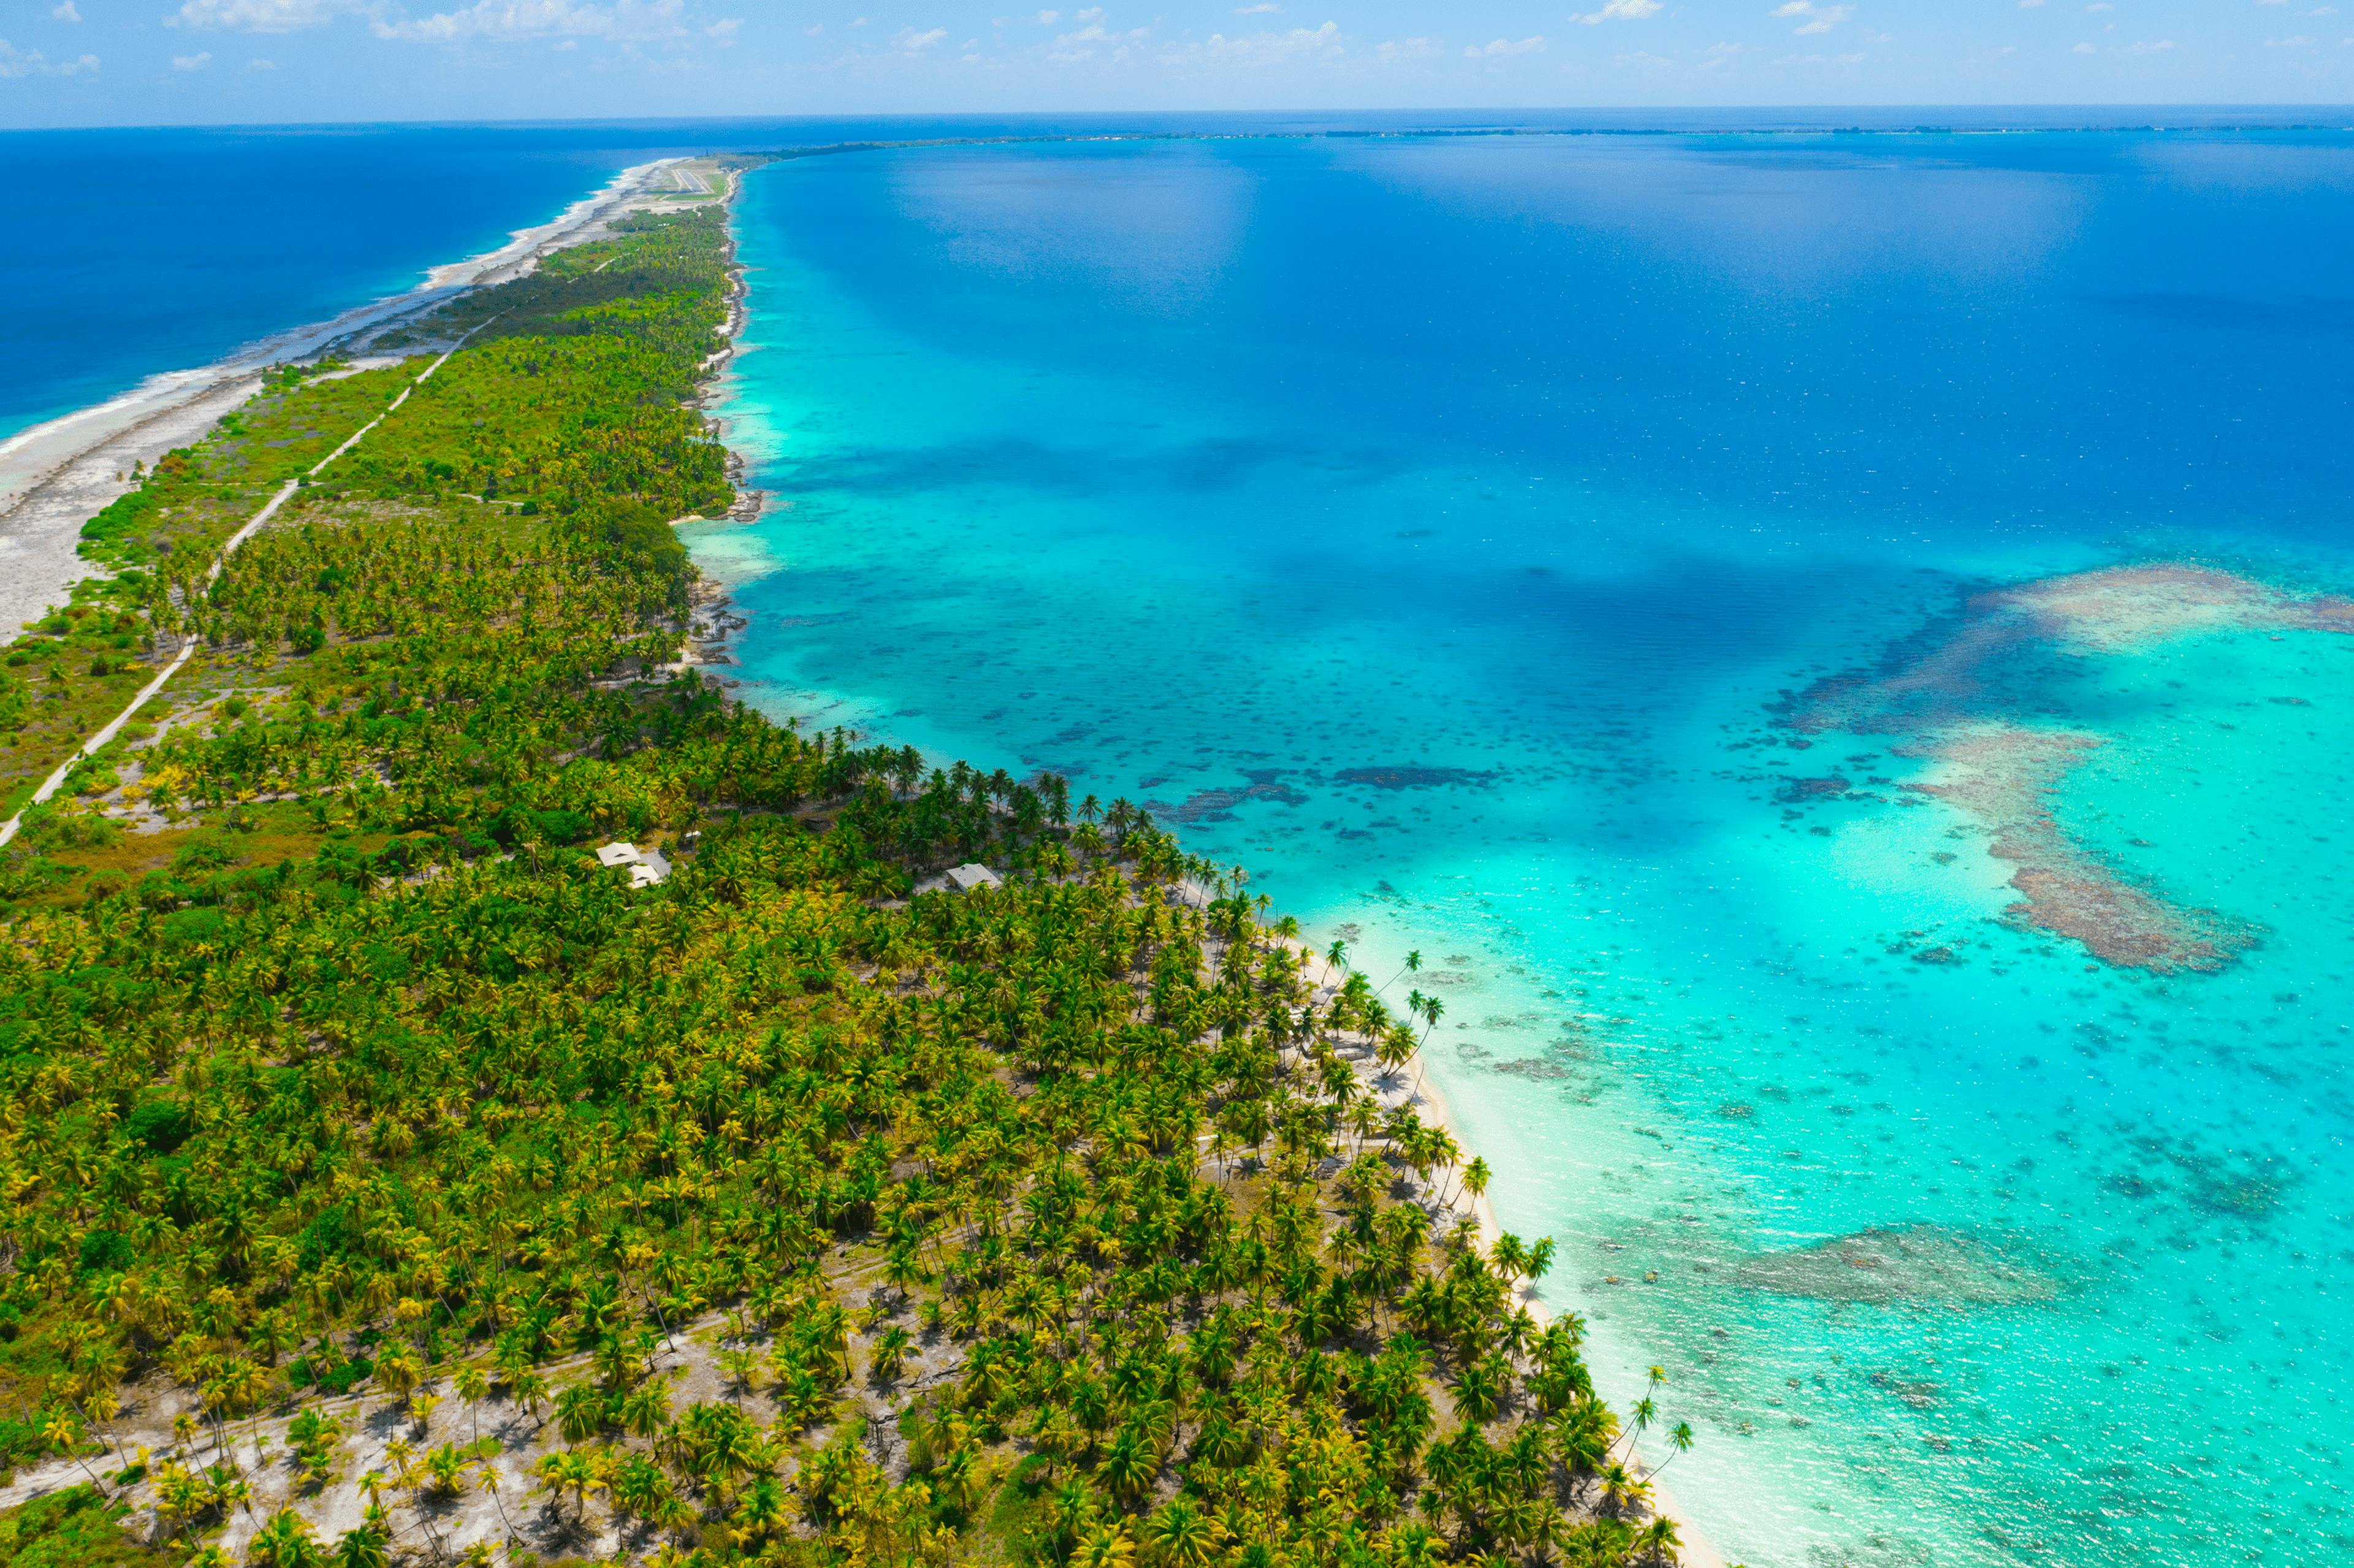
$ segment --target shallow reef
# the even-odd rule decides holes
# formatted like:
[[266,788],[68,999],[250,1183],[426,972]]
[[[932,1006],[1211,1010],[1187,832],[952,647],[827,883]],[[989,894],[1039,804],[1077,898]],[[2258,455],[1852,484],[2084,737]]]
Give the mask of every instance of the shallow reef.
[[1978,1238],[1944,1226],[1917,1224],[1893,1228],[1875,1227],[1817,1245],[1762,1254],[1741,1265],[1738,1277],[1749,1287],[1776,1294],[1863,1304],[1922,1303],[1963,1306],[1996,1306],[2047,1300],[2059,1292],[2051,1277],[2009,1261]]
[[[2053,687],[2087,660],[2122,655],[2172,638],[2297,631],[2354,632],[2354,599],[2297,595],[2247,577],[2195,563],[2158,562],[2055,577],[1968,596],[1956,615],[1893,646],[1873,668],[1825,678],[1780,705],[1780,722],[1802,735],[1836,731],[1897,736],[1899,754],[1936,763],[1935,778],[1907,787],[1961,810],[1988,830],[1988,852],[2015,867],[2009,885],[2021,895],[2005,913],[2011,923],[2071,939],[2106,965],[2162,974],[2221,970],[2259,939],[2258,928],[2147,886],[2077,840],[2058,821],[2050,803],[2073,768],[2108,739],[2090,727],[2051,720]],[[1785,805],[1829,796],[1823,780],[1792,779],[1784,788]]]

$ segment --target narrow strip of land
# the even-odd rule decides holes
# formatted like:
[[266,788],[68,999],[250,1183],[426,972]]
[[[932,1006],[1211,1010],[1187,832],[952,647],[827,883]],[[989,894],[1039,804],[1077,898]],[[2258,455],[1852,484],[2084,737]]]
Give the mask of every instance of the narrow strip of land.
[[[410,395],[481,329],[471,329],[403,388],[384,411],[355,430],[324,458],[299,476],[286,481],[262,507],[224,542],[207,573],[207,588],[217,581],[228,557],[259,529],[265,525],[309,479],[317,477],[405,403]],[[0,848],[9,844],[21,830],[25,810],[50,800],[75,767],[112,742],[123,727],[186,664],[201,640],[192,635],[183,640],[174,659],[118,713],[60,763],[35,791],[25,808],[0,825]]]

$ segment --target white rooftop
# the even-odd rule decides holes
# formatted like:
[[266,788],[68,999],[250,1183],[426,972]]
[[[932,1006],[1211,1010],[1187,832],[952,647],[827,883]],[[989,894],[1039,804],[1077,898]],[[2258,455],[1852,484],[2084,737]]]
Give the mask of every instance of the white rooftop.
[[642,850],[626,842],[616,842],[597,848],[595,852],[600,863],[609,868],[628,867],[631,887],[641,887],[661,884],[671,872],[671,864],[659,850],[652,848]]
[[983,886],[1002,886],[1002,879],[988,868],[973,862],[950,868],[945,874],[949,884],[961,892]]

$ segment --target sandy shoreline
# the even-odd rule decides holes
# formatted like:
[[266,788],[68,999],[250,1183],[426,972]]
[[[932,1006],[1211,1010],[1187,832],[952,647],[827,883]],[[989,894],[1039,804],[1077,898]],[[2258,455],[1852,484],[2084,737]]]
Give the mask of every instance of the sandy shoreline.
[[[260,370],[271,364],[364,347],[366,339],[469,291],[525,275],[548,252],[599,238],[613,219],[643,203],[685,198],[733,202],[741,180],[730,172],[715,189],[716,168],[700,166],[666,179],[664,172],[698,160],[665,159],[634,166],[546,224],[516,231],[507,245],[467,260],[435,268],[417,289],[265,340],[208,366],[155,376],[122,397],[22,431],[0,443],[0,645],[17,636],[19,624],[63,600],[73,583],[93,573],[76,553],[81,524],[129,488],[122,477],[135,461],[152,463],[166,451],[189,443],[260,389]],[[1384,1104],[1411,1107],[1425,1121],[1443,1127],[1469,1159],[1474,1151],[1434,1079],[1426,1072],[1389,1082],[1368,1061],[1362,1069]],[[730,309],[720,346],[706,359],[707,380],[695,404],[724,429],[726,419],[710,407],[726,399],[725,375],[747,321],[747,287],[741,265],[731,261]],[[1651,1505],[1679,1527],[1681,1560],[1693,1568],[1724,1568],[1725,1561],[1656,1482]],[[1484,1194],[1468,1203],[1485,1245],[1503,1234]],[[731,515],[742,523],[757,519],[764,499],[758,491],[742,491]],[[725,590],[696,609],[716,622],[726,621],[732,602]],[[732,663],[724,630],[695,664]],[[1301,948],[1327,989],[1340,982],[1317,953]],[[745,472],[743,457],[730,450],[731,478]],[[1542,1301],[1524,1299],[1540,1321],[1549,1316]]]
[[[1424,1071],[1385,1088],[1384,1076],[1369,1060],[1360,1065],[1371,1089],[1385,1106],[1411,1107],[1425,1121],[1443,1128],[1462,1151],[1466,1163],[1475,1152],[1431,1075]],[[748,322],[748,288],[741,262],[730,262],[734,282],[724,343],[705,362],[711,375],[695,402],[725,432],[726,415],[714,409],[727,397],[724,375]],[[1675,1523],[1679,1535],[1678,1560],[1689,1568],[1727,1568],[1727,1561],[1700,1531],[1664,1487],[1654,1481],[1651,1500],[1653,1511]],[[727,585],[716,578],[707,578],[718,591],[697,604],[697,614],[717,623],[733,618],[736,630],[743,625]],[[1319,953],[1302,944],[1294,944],[1327,1001],[1341,981]],[[1503,1233],[1484,1193],[1469,1202],[1484,1246],[1491,1246]],[[764,498],[759,491],[739,491],[739,500],[730,515],[739,523],[757,521]],[[725,648],[727,634],[723,630],[709,651],[689,655],[693,663],[733,665],[737,661]],[[1551,1316],[1543,1301],[1523,1295],[1524,1305],[1542,1324]],[[730,479],[738,479],[748,469],[742,454],[730,449]],[[741,182],[731,175],[725,198],[731,206]]]
[[[1723,1554],[1676,1502],[1676,1495],[1657,1480],[1650,1485],[1650,1510],[1676,1525],[1676,1560],[1686,1568],[1729,1568]],[[1446,1128],[1468,1164],[1479,1151],[1447,1108],[1447,1099],[1427,1070],[1419,1071],[1419,1086],[1405,1082],[1394,1097],[1384,1097],[1384,1104],[1405,1104],[1426,1121]],[[1462,1208],[1465,1197],[1479,1226],[1481,1245],[1492,1246],[1504,1231],[1484,1192],[1476,1196],[1458,1191],[1454,1208]],[[1553,1313],[1523,1286],[1520,1298],[1538,1324],[1552,1319]],[[1643,1469],[1652,1470],[1651,1457],[1643,1457]]]
[[[1394,1078],[1368,1062],[1359,1064],[1371,1089],[1384,1107],[1411,1108],[1423,1122],[1442,1128],[1459,1149],[1463,1165],[1479,1152],[1456,1118],[1433,1075],[1423,1066],[1420,1051]],[[1678,1560],[1686,1568],[1728,1568],[1727,1559],[1708,1541],[1662,1483],[1652,1481],[1651,1511],[1674,1522],[1679,1535]],[[1485,1193],[1475,1196],[1458,1189],[1449,1208],[1458,1213],[1468,1212],[1477,1224],[1482,1247],[1491,1247],[1504,1233]],[[1343,980],[1318,952],[1303,944],[1296,946],[1315,976],[1320,1000],[1328,1003]],[[1542,1326],[1553,1317],[1545,1303],[1534,1297],[1524,1283],[1517,1293],[1532,1318]],[[1425,1188],[1437,1202],[1437,1181]],[[1652,1467],[1650,1459],[1642,1461],[1646,1473]]]
[[504,281],[529,271],[546,252],[599,238],[609,222],[644,197],[667,194],[664,171],[689,161],[672,157],[632,166],[548,222],[515,231],[506,244],[478,256],[434,268],[416,289],[262,339],[206,366],[159,374],[103,402],[26,429],[0,441],[0,645],[16,639],[22,624],[64,601],[73,583],[94,573],[77,553],[81,524],[128,490],[129,470],[194,440],[260,389],[260,372],[270,365],[357,347],[366,337],[447,302],[468,289]]

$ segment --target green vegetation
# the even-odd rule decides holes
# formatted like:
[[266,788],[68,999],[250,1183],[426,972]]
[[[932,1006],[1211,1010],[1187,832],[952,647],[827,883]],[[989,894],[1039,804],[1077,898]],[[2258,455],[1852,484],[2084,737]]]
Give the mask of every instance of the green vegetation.
[[130,1511],[127,1505],[109,1502],[92,1485],[83,1484],[37,1499],[0,1519],[0,1568],[169,1568],[178,1560],[140,1545],[125,1534],[120,1520]]
[[[204,640],[168,709],[0,858],[0,1169],[11,1213],[0,1297],[0,1440],[15,1465],[148,1466],[116,1484],[175,1562],[225,1531],[242,1561],[292,1565],[457,1550],[488,1484],[491,1538],[564,1552],[711,1563],[1387,1564],[1520,1560],[1613,1564],[1668,1555],[1628,1443],[1582,1367],[1575,1318],[1539,1329],[1515,1293],[1552,1255],[1424,1206],[1457,1155],[1444,1133],[1380,1102],[1356,1062],[1403,1063],[1416,1039],[1364,975],[1327,985],[1246,898],[1128,805],[769,723],[675,662],[696,589],[667,519],[728,504],[724,453],[685,410],[723,314],[728,250],[717,212],[644,217],[523,281],[461,301],[434,329],[478,335],[203,586],[209,553],[270,491],[381,410],[427,362],[334,380],[292,376],[92,525],[122,576],[103,589],[139,650]],[[10,1563],[143,1561],[130,1546],[34,1555],[112,1529],[89,1489],[36,1502],[3,1524]],[[666,846],[678,869],[640,891],[588,853],[606,836]],[[916,885],[974,857],[1004,870],[1006,885],[960,896]],[[329,1540],[317,1499],[337,1486],[366,1495],[362,1523]],[[365,1474],[350,1473],[366,1412],[403,1423]]]

